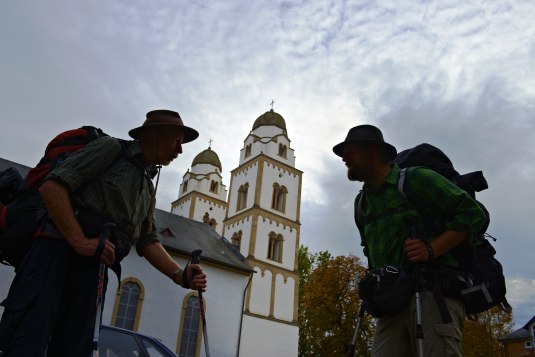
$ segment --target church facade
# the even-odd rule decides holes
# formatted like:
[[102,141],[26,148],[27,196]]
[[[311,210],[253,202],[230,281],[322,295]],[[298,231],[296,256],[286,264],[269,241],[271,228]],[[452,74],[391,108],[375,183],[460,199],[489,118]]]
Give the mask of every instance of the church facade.
[[178,199],[172,203],[171,213],[208,223],[234,245],[246,259],[249,265],[255,272],[248,287],[243,312],[243,323],[240,341],[240,356],[296,356],[298,345],[298,324],[297,317],[299,277],[297,263],[300,234],[300,209],[302,172],[295,167],[295,156],[287,133],[285,119],[272,109],[256,118],[240,152],[239,166],[232,170],[228,195],[221,176],[222,166],[216,153],[210,148],[202,152],[193,160],[191,170],[186,173],[180,186]]

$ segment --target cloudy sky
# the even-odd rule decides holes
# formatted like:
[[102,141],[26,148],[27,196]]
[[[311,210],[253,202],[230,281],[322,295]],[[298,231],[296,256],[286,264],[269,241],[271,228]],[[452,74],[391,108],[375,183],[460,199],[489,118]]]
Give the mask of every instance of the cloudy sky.
[[301,213],[301,242],[313,251],[329,250],[333,255],[362,254],[352,216],[352,200],[362,185],[347,181],[343,163],[331,152],[332,146],[343,140],[349,128],[364,122],[381,127],[387,140],[401,150],[425,141],[440,147],[451,157],[460,173],[483,170],[491,189],[478,194],[493,216],[489,232],[499,240],[495,244],[508,280],[509,296],[518,328],[535,315],[535,281],[533,225],[535,197],[535,3],[531,0],[503,1],[456,0],[396,1],[258,0],[208,1],[189,0],[131,1],[5,0],[0,3],[0,157],[31,166],[37,163],[48,140],[60,131],[91,123],[112,135],[126,138],[128,130],[141,124],[147,111],[160,108],[178,110],[186,123],[200,131],[200,139],[184,146],[185,153],[162,172],[158,194],[158,207],[167,211],[178,194],[178,186],[196,154],[208,147],[209,140],[222,161],[225,185],[229,185],[230,171],[238,165],[240,149],[255,119],[270,108],[270,100],[275,100],[274,109],[285,118],[298,169],[304,171]]

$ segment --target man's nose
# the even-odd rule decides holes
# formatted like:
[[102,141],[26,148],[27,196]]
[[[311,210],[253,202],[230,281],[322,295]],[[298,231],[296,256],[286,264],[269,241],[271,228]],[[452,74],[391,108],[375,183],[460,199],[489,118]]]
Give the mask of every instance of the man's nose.
[[177,154],[181,154],[183,152],[182,149],[182,145],[181,143],[177,143],[175,146],[175,151]]

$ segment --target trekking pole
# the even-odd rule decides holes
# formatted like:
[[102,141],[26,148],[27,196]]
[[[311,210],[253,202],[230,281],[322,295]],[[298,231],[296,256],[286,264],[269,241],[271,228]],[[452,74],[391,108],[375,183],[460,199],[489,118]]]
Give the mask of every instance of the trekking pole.
[[[423,290],[423,279],[421,270],[421,264],[416,264],[414,268],[416,269],[416,278],[418,282],[415,294],[416,306],[416,329],[415,333],[418,344],[418,354],[420,357],[424,357],[423,341],[425,337],[422,324],[421,296],[420,294]],[[417,230],[414,222],[409,222],[413,239],[417,239]]]
[[347,356],[348,357],[355,357],[356,353],[356,346],[357,340],[362,323],[365,312],[365,303],[366,302],[362,301],[358,315],[357,322],[353,336],[351,344],[346,354]]
[[[92,357],[99,357],[99,347],[98,343],[99,339],[102,308],[103,294],[106,266],[103,262],[100,262],[99,266],[98,283],[97,288],[96,311],[94,331],[92,349]],[[99,245],[101,245],[103,250],[104,243],[110,238],[111,232],[115,227],[115,223],[104,223],[99,239]],[[101,248],[97,248],[98,251]]]
[[[203,329],[204,344],[205,348],[206,357],[210,357],[210,356],[207,331],[205,313],[203,300],[202,295],[202,290],[200,287],[198,290],[198,295],[200,311]],[[194,264],[200,264],[200,256],[202,253],[202,249],[197,249],[192,252],[192,256],[191,263]],[[193,275],[197,274],[193,271]]]

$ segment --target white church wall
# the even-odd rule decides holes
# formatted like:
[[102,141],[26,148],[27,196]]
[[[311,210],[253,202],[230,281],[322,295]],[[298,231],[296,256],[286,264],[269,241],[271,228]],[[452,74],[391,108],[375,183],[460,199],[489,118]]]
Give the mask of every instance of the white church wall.
[[[142,307],[138,330],[139,332],[159,338],[171,349],[176,350],[184,297],[192,291],[181,288],[151,266],[145,259],[138,256],[134,250],[122,263],[123,269],[122,278],[135,277],[143,284],[145,295]],[[205,302],[207,329],[210,333],[210,351],[215,356],[236,356],[243,300],[243,293],[249,278],[245,273],[234,273],[210,264],[202,264],[208,278],[208,287],[203,296]],[[117,287],[117,280],[114,274],[110,273],[105,306],[103,314],[103,323],[110,324],[111,322]],[[185,266],[186,260],[174,257],[181,266]]]
[[236,232],[242,231],[242,237],[240,247],[240,253],[246,258],[249,254],[250,241],[252,225],[252,220],[250,216],[233,224],[229,226],[227,226],[223,235],[228,241],[232,243],[231,238],[232,240],[232,235]]
[[289,321],[293,321],[294,307],[294,296],[295,282],[293,278],[289,277],[285,283],[284,278],[282,274],[277,274],[276,279],[275,297],[274,306],[274,317],[283,320]]
[[193,199],[189,198],[188,199],[176,205],[172,205],[171,212],[172,213],[180,216],[187,217],[189,216],[190,209],[192,204],[192,200]]
[[231,201],[228,202],[229,206],[229,211],[228,216],[231,217],[237,213],[237,209],[238,193],[239,188],[246,183],[249,185],[246,204],[245,208],[241,209],[240,212],[253,206],[254,202],[256,182],[256,178],[258,170],[258,165],[259,164],[255,163],[234,174],[232,178],[233,182],[232,185],[232,192],[230,196]]
[[[283,167],[267,162],[264,163],[262,182],[265,184],[261,194],[260,203],[261,207],[266,209],[276,214],[281,215],[291,220],[297,220],[297,214],[299,178],[297,174],[290,172]],[[286,199],[286,205],[284,213],[272,208],[273,188],[274,183],[278,184],[286,187],[288,191]]]
[[265,319],[254,318],[250,316],[244,315],[242,332],[242,341],[239,355],[245,357],[296,357],[298,354],[298,327],[293,325],[278,323]]
[[[258,218],[256,240],[255,251],[254,255],[258,259],[283,268],[293,271],[294,267],[295,254],[297,235],[297,230],[274,221],[272,221],[268,218],[260,216]],[[284,239],[283,244],[283,249],[282,262],[278,262],[273,260],[267,259],[269,242],[269,233],[272,232],[282,235]]]
[[191,219],[202,222],[204,217],[205,213],[208,213],[210,217],[215,219],[217,223],[216,230],[221,236],[223,232],[223,221],[225,217],[225,212],[227,208],[222,205],[216,204],[203,198],[198,197],[195,202],[195,207],[193,215]]
[[251,291],[249,308],[250,312],[265,316],[269,316],[270,310],[271,291],[272,279],[272,275],[271,271],[267,270],[262,271],[258,266],[253,269],[258,272],[254,275],[251,284]]

